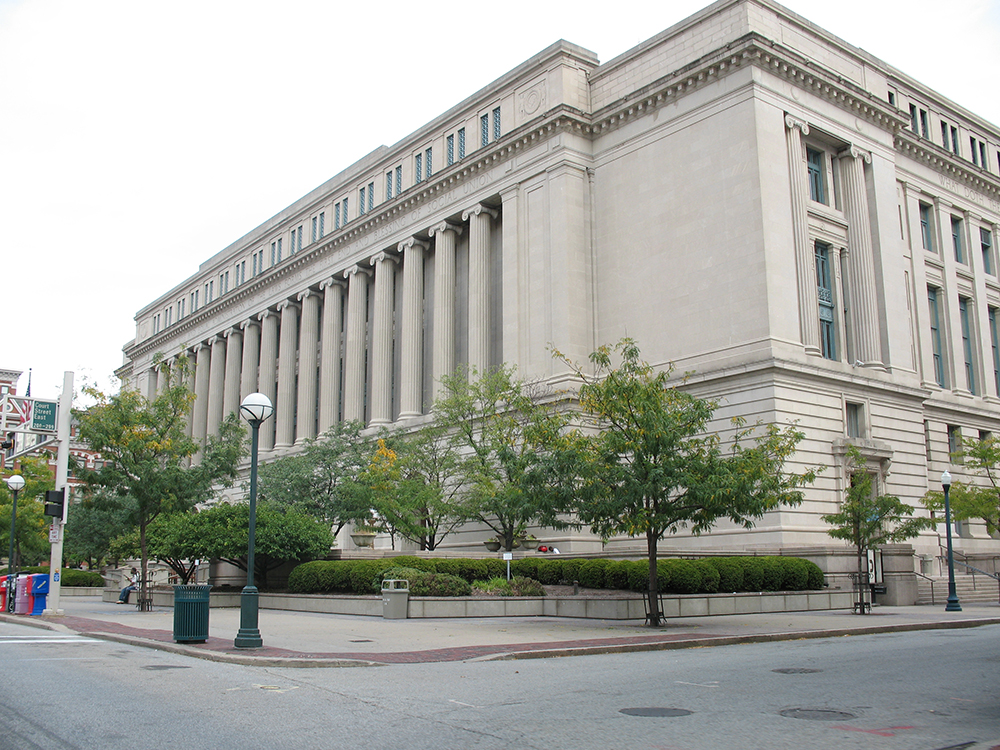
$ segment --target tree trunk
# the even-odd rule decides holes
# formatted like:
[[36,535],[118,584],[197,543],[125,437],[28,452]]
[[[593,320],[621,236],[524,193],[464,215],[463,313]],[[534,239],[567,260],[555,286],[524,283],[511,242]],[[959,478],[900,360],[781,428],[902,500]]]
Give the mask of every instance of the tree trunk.
[[653,529],[648,529],[646,533],[647,538],[648,560],[649,575],[647,597],[647,607],[649,614],[648,621],[649,627],[659,627],[662,623],[659,608],[657,564],[657,536]]

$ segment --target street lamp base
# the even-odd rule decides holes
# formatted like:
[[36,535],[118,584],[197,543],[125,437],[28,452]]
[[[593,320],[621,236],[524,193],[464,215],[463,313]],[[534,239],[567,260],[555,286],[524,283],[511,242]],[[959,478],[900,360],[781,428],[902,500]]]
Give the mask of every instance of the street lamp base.
[[949,597],[946,604],[945,611],[952,612],[958,612],[962,611],[962,608],[957,597],[953,598]]
[[234,642],[235,648],[248,649],[262,647],[262,639],[258,627],[258,589],[254,586],[245,586],[241,594],[241,625]]

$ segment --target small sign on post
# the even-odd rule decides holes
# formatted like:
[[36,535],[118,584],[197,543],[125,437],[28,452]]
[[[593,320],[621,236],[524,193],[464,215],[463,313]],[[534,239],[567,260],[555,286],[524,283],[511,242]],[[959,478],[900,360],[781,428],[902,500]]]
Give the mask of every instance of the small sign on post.
[[57,410],[57,402],[51,401],[47,401],[35,400],[32,408],[31,417],[31,429],[34,431],[44,431],[55,432],[57,428],[56,422]]

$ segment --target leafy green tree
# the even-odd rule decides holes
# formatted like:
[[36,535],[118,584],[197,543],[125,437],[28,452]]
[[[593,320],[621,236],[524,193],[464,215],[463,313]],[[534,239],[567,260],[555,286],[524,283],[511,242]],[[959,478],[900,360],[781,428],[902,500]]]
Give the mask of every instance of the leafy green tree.
[[548,450],[556,441],[567,422],[563,412],[541,401],[543,394],[537,386],[515,378],[513,367],[502,366],[484,373],[462,369],[442,379],[443,394],[433,407],[438,425],[448,437],[458,462],[455,473],[458,488],[454,503],[456,515],[462,519],[478,521],[493,529],[505,550],[511,550],[515,539],[528,525],[554,515],[543,494],[539,493],[531,480]]
[[[719,435],[708,431],[717,403],[687,393],[670,382],[671,369],[656,370],[641,358],[638,345],[626,337],[614,346],[602,346],[589,356],[596,374],[587,377],[580,367],[556,352],[576,373],[581,382],[579,394],[585,426],[597,429],[591,433],[576,431],[563,437],[552,457],[555,468],[548,471],[551,487],[560,489],[582,523],[604,539],[619,535],[646,538],[648,565],[648,604],[651,627],[660,625],[656,560],[659,540],[686,528],[696,535],[709,530],[723,517],[749,528],[768,511],[801,502],[800,487],[814,479],[814,471],[794,475],[784,471],[784,462],[792,455],[803,434],[792,427],[747,428],[737,420],[732,437],[724,447]],[[616,354],[622,359],[616,367],[611,360]]]
[[[151,558],[167,565],[178,577],[182,584],[189,584],[197,571],[197,563],[203,547],[197,535],[197,513],[177,512],[173,513],[162,513],[147,527],[147,552]],[[111,547],[117,557],[135,557],[139,555],[139,538],[137,528],[112,540]]]
[[[118,502],[102,502],[86,496],[80,503],[74,505],[68,516],[68,521],[65,529],[64,552],[67,559],[87,563],[92,570],[104,560],[111,557],[111,541],[128,526],[128,512],[122,508]],[[136,533],[136,551],[128,556],[139,557],[138,536]]]
[[335,536],[349,523],[363,524],[369,522],[372,512],[370,492],[357,479],[367,468],[374,449],[374,441],[361,435],[365,425],[357,420],[338,423],[317,439],[308,440],[300,453],[280,458],[259,467],[259,489],[261,498],[282,505],[298,508],[333,527]]
[[[15,526],[14,565],[15,570],[24,565],[35,565],[49,558],[51,549],[48,540],[46,519],[43,513],[44,492],[55,488],[52,473],[45,456],[24,456],[19,460],[20,468],[18,472],[25,480],[24,487],[18,492],[17,515]],[[12,503],[12,494],[4,481],[0,483],[0,554],[7,555],[10,548],[10,534]]]
[[[962,451],[954,457],[963,461],[966,472],[980,479],[980,483],[956,481],[950,487],[949,500],[951,515],[956,520],[983,519],[989,533],[994,534],[1000,531],[1000,437],[991,436],[981,440],[977,438],[963,438]],[[930,491],[923,501],[929,509],[943,514],[944,507],[942,491]]]
[[[195,397],[186,386],[187,361],[183,357],[168,373],[166,388],[152,400],[125,384],[117,394],[107,394],[93,387],[83,389],[96,403],[88,409],[76,413],[81,438],[105,460],[102,469],[81,471],[80,475],[92,496],[115,504],[127,513],[126,523],[139,531],[142,587],[146,586],[148,553],[146,535],[148,527],[161,513],[189,510],[197,503],[211,499],[217,487],[231,486],[236,479],[239,460],[244,454],[245,429],[235,414],[230,414],[223,422],[217,434],[200,446],[186,434],[186,420]],[[200,451],[199,460],[191,459]]]
[[[268,573],[286,562],[301,562],[323,557],[329,553],[334,541],[329,526],[294,508],[280,506],[272,502],[260,501],[256,509],[255,554],[255,579],[266,588]],[[186,533],[189,537],[184,545],[177,548],[179,553],[194,557],[218,559],[231,563],[242,570],[246,571],[249,534],[249,503],[220,503],[188,517]]]
[[[864,469],[864,459],[855,447],[851,447],[848,452],[850,484],[839,512],[822,516],[822,520],[832,525],[828,532],[831,537],[846,541],[855,547],[857,559],[857,572],[861,582],[869,581],[867,551],[888,543],[898,543],[917,536],[922,530],[934,527],[934,520],[923,517],[913,517],[914,508],[900,501],[898,497],[889,495],[876,495],[873,490],[873,475]],[[866,607],[862,606],[859,613],[866,614]]]

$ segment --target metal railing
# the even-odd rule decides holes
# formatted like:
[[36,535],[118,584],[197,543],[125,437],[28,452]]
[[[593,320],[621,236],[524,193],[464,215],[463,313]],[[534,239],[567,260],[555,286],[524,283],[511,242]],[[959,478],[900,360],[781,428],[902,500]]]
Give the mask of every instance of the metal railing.
[[930,586],[931,596],[931,604],[936,605],[934,589],[935,580],[931,577],[915,571],[915,575],[928,581]]

